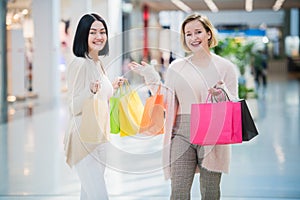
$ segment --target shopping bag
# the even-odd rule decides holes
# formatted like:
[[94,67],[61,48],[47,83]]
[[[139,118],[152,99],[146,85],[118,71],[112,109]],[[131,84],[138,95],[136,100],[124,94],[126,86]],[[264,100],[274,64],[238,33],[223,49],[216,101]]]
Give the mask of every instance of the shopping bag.
[[137,91],[131,89],[128,82],[126,80],[125,83],[125,91],[124,95],[120,98],[119,110],[120,130],[120,137],[136,135],[139,130],[140,125],[144,109],[144,106]]
[[192,144],[205,145],[228,144],[242,143],[242,125],[241,106],[240,102],[227,101],[219,102],[206,102],[207,103],[192,104],[191,107],[190,137],[190,141]]
[[159,85],[156,94],[151,96],[146,99],[145,105],[140,127],[139,132],[140,133],[147,135],[156,135],[164,133],[164,111],[165,113],[164,104],[164,96],[160,93],[161,85]]
[[120,98],[121,98],[123,94],[122,91],[122,87],[119,87],[116,92],[115,95],[111,97],[109,101],[110,101],[110,133],[117,134],[120,132],[120,127],[119,112]]
[[109,108],[107,102],[107,101],[99,99],[96,94],[92,97],[85,100],[83,104],[82,113],[82,118],[81,123],[79,128],[79,132],[81,141],[89,143],[98,143],[107,142],[109,139],[109,133],[108,126],[109,120],[108,116],[109,112]]
[[258,131],[255,124],[248,107],[246,102],[247,101],[243,100],[238,101],[241,103],[242,121],[242,137],[243,141],[248,141],[257,136],[258,135]]
[[192,104],[191,109],[191,116],[190,139],[192,144],[204,145],[227,144],[242,143],[242,133],[241,110],[241,102],[219,102],[217,103],[210,103],[196,104]]

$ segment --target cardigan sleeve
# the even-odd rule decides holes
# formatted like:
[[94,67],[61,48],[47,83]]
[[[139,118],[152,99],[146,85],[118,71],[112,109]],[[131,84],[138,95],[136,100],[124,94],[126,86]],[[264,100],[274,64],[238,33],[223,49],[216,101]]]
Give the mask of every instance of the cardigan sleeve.
[[68,100],[70,112],[75,116],[81,114],[84,101],[88,98],[92,96],[92,94],[89,89],[89,84],[88,84],[86,67],[84,65],[84,59],[80,58],[77,58],[73,60],[69,66],[69,68],[67,76],[68,76],[67,80],[69,97]]
[[166,79],[164,87],[165,89],[164,93],[165,97],[166,114],[165,125],[165,132],[164,136],[162,158],[164,173],[165,179],[169,179],[171,175],[170,166],[170,153],[171,139],[173,127],[175,121],[178,108],[178,102],[176,96],[175,87],[176,73],[172,68],[172,64],[171,64],[166,73]]
[[160,83],[161,85],[161,78],[160,76],[153,66],[149,65],[147,65],[143,67],[138,69],[137,71],[140,75],[144,77],[145,82],[150,90],[152,94],[155,94],[157,90],[157,87]]
[[[164,83],[161,88],[161,92],[164,96],[165,107],[166,111],[165,119],[163,147],[162,152],[162,160],[165,178],[168,179],[170,176],[170,150],[172,131],[176,116],[177,112],[178,105],[178,101],[176,100],[175,89],[176,72],[172,68],[172,63],[168,69],[166,73],[166,78]],[[147,65],[142,68],[136,69],[137,73],[144,77],[145,82],[148,86],[152,93],[156,92],[158,84],[162,84],[159,74],[156,71],[153,66]]]

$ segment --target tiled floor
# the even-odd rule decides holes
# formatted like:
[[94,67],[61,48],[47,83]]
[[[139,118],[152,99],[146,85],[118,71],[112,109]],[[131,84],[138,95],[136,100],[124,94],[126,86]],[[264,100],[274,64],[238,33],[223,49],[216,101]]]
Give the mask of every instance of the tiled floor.
[[[300,83],[298,79],[289,79],[283,75],[280,79],[273,77],[269,82],[265,96],[258,99],[256,113],[253,109],[260,135],[250,142],[237,145],[233,145],[231,170],[229,174],[224,174],[222,178],[222,200],[273,200],[300,199]],[[4,199],[13,200],[17,199],[28,200],[79,200],[80,185],[76,173],[65,164],[63,146],[63,137],[67,119],[65,104],[63,100],[59,105],[43,106],[33,106],[33,110],[19,110],[10,122],[0,125],[0,200]],[[118,162],[112,164],[107,168],[106,175],[110,199],[115,200],[163,200],[169,198],[170,190],[170,182],[164,180],[162,172],[159,166],[160,160],[161,137],[149,138],[140,137],[128,138],[121,138],[117,135],[112,135],[113,148],[122,154],[112,153],[112,156],[119,157]],[[192,190],[192,199],[200,199],[198,178],[196,174]],[[32,112],[32,116],[25,116]]]

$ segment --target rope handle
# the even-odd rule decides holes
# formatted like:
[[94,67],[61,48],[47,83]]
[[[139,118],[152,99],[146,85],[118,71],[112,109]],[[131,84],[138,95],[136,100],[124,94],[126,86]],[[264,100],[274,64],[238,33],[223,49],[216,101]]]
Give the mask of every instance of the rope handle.
[[[215,89],[220,90],[223,97],[223,101],[231,101],[228,94],[227,93],[223,88],[218,87],[214,87]],[[207,96],[206,101],[207,104],[209,97],[212,103],[215,102],[222,102],[217,100],[216,96],[209,93]]]

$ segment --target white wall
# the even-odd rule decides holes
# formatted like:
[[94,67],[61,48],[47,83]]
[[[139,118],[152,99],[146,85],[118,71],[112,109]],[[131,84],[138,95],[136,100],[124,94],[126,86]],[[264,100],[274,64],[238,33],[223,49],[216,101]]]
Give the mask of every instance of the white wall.
[[255,27],[260,25],[263,23],[267,24],[267,26],[280,26],[283,24],[284,20],[284,11],[278,11],[276,12],[268,10],[256,10],[252,12],[238,11],[223,11],[216,13],[208,12],[204,12],[198,11],[201,13],[206,15],[211,21],[215,26],[219,24],[246,24],[250,26],[251,27]]
[[33,1],[32,6],[32,14],[34,25],[34,35],[33,44],[34,48],[33,61],[33,92],[37,94],[42,102],[52,102],[60,97],[60,83],[59,60],[60,47],[59,44],[59,34],[60,8],[60,0],[53,0],[51,1]]
[[22,29],[15,29],[11,30],[7,30],[7,45],[8,49],[7,54],[8,76],[8,94],[23,98],[25,97],[25,43]]

